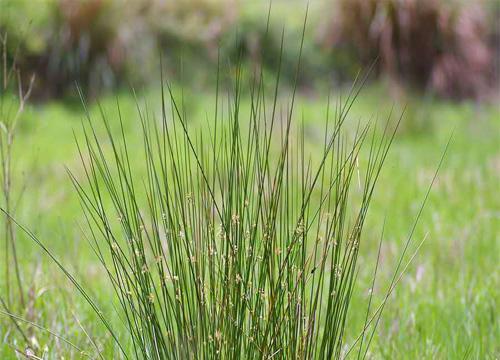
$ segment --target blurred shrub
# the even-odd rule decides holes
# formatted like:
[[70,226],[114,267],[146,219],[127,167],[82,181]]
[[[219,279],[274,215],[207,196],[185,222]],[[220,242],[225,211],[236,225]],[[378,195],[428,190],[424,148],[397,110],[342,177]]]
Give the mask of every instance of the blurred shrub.
[[217,42],[222,32],[227,29],[234,17],[235,8],[232,0],[178,0],[174,1],[144,0],[125,2],[121,0],[49,0],[38,2],[35,7],[30,0],[1,0],[0,31],[9,35],[10,43],[18,45],[9,49],[9,56],[18,58],[19,66],[27,73],[36,72],[38,80],[34,90],[38,97],[63,96],[69,88],[74,89],[75,80],[92,96],[97,94],[101,89],[113,87],[125,82],[137,85],[151,79],[157,71],[159,46],[165,51],[167,62],[176,63],[180,48],[196,49],[196,58],[205,60],[216,55]]
[[457,98],[478,98],[487,94],[491,88],[493,75],[493,49],[488,40],[493,27],[489,27],[485,1],[471,1],[397,0],[337,0],[334,4],[333,16],[322,32],[323,43],[328,47],[339,47],[350,53],[353,58],[358,58],[366,66],[379,57],[378,70],[401,82],[406,82],[425,89],[429,88],[443,96]]
[[[235,61],[239,56],[252,64],[254,69],[259,69],[263,67],[265,71],[276,74],[279,67],[282,81],[293,83],[295,79],[299,57],[305,16],[307,7],[307,2],[300,0],[292,0],[284,1],[274,0],[271,5],[271,12],[269,13],[269,1],[248,2],[240,7],[237,18],[231,31],[227,31],[221,42],[221,49],[225,57]],[[310,85],[313,80],[325,80],[331,73],[332,58],[321,47],[315,39],[315,30],[318,19],[322,15],[317,11],[319,2],[310,5],[304,38],[298,82],[303,86]],[[280,51],[282,34],[283,36],[283,52],[280,65]]]
[[221,35],[233,22],[236,16],[236,4],[234,0],[179,0],[175,1],[155,0],[144,1],[144,6],[147,7],[147,15],[155,32],[159,34],[162,41],[169,43],[181,43],[197,44],[209,48],[216,53],[217,46],[217,42]]
[[[284,29],[284,51],[281,63],[281,81],[292,83],[295,78],[300,49],[306,4],[302,0],[274,1],[268,25],[269,2],[243,2],[236,0],[137,0],[133,1],[115,0],[48,0],[32,5],[31,0],[1,0],[3,5],[0,14],[0,31],[8,33],[12,44],[18,44],[19,48],[10,48],[9,55],[18,54],[18,62],[26,74],[37,73],[37,81],[34,92],[37,97],[60,97],[73,92],[76,80],[90,96],[95,96],[103,89],[132,84],[136,86],[156,80],[159,66],[159,48],[163,55],[163,64],[170,78],[176,77],[192,84],[207,84],[216,72],[218,50],[225,67],[228,61],[234,63],[240,55],[256,68],[264,67],[264,71],[275,74],[279,66],[281,38]],[[326,79],[331,72],[332,58],[318,44],[312,31],[321,13],[311,8],[302,55],[299,83],[303,85],[311,83],[311,79]]]
[[10,49],[11,56],[16,56],[19,65],[26,74],[36,72],[38,78],[33,92],[39,97],[60,96],[64,95],[68,87],[74,87],[76,81],[91,93],[95,93],[99,89],[114,85],[124,66],[118,23],[113,16],[113,1],[99,0],[74,1],[70,0],[50,0],[37,2],[37,7],[28,0],[4,0],[4,10],[0,16],[0,27],[11,39],[11,44],[16,44],[14,49]]
[[163,60],[170,77],[177,77],[183,81],[198,84],[205,84],[208,80],[216,72],[211,70],[216,67],[219,42],[232,27],[236,19],[238,11],[236,0],[180,0],[176,1],[154,0],[146,0],[144,13],[150,27],[164,55]]

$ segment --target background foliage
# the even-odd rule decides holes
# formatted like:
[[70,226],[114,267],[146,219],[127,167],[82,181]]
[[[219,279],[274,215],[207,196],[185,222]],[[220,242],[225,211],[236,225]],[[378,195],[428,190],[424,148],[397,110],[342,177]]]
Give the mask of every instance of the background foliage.
[[[101,90],[131,84],[144,84],[154,79],[158,66],[158,52],[163,53],[171,75],[200,84],[207,83],[207,72],[199,69],[216,66],[218,56],[235,60],[239,56],[256,66],[275,71],[279,56],[279,45],[283,29],[287,51],[282,63],[284,77],[291,80],[300,42],[302,21],[307,3],[297,0],[291,2],[275,1],[269,27],[267,23],[268,2],[242,2],[235,0],[183,0],[179,1],[141,0],[130,2],[119,0],[38,0],[35,7],[30,0],[2,0],[2,11],[0,15],[0,31],[9,34],[9,57],[16,57],[25,74],[36,72],[40,78],[34,92],[42,97],[59,97],[66,94],[76,80],[94,96]],[[323,0],[310,3],[309,16],[310,29],[306,36],[301,83],[307,86],[318,79],[341,82],[351,79],[360,66],[368,66],[378,57],[377,74],[389,77],[396,85],[428,90],[441,96],[460,99],[489,97],[498,77],[499,32],[498,28],[499,2],[495,0],[462,1],[400,0]]]

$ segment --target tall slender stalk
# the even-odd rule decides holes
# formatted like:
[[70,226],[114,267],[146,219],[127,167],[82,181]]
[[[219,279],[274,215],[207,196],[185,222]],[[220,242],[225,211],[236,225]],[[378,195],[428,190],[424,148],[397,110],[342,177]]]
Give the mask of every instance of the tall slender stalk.
[[[15,210],[15,204],[13,204],[12,169],[13,156],[12,151],[18,122],[25,108],[25,105],[30,96],[34,80],[34,76],[32,76],[27,88],[23,89],[20,71],[17,67],[15,58],[9,66],[7,59],[7,33],[1,37],[2,49],[2,91],[0,95],[0,175],[2,179],[2,186],[3,208],[10,214],[14,214]],[[25,303],[16,247],[16,231],[11,218],[6,217],[4,222],[5,254],[5,280],[7,304],[11,303],[12,299],[10,286],[11,280],[10,268],[13,267],[15,282],[19,296],[18,300],[22,308],[25,308]],[[10,90],[11,82],[17,87],[17,108],[13,110],[10,104],[4,104],[4,95]]]

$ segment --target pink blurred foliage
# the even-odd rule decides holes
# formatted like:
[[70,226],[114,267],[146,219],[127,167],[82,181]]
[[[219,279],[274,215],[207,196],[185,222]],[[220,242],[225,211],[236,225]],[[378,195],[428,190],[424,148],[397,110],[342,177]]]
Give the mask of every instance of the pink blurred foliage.
[[332,15],[322,32],[322,41],[325,46],[348,48],[366,65],[378,58],[377,70],[381,73],[388,75],[390,79],[398,83],[408,83],[423,89],[429,89],[441,96],[459,99],[467,98],[480,99],[488,96],[494,84],[494,47],[491,40],[495,20],[488,18],[486,2],[480,1],[388,0],[338,0],[332,7]]

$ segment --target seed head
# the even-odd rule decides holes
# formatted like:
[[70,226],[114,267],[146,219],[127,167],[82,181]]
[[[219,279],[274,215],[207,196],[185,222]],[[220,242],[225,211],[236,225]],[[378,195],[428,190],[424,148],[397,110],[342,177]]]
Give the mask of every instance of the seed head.
[[174,275],[169,275],[168,273],[165,277],[166,282],[167,281],[171,281],[173,282],[178,281],[178,276]]
[[222,334],[220,330],[216,330],[215,334],[215,338],[217,342],[220,342],[222,338]]

